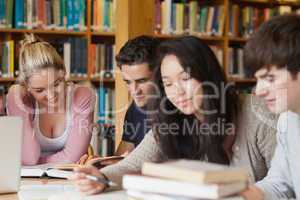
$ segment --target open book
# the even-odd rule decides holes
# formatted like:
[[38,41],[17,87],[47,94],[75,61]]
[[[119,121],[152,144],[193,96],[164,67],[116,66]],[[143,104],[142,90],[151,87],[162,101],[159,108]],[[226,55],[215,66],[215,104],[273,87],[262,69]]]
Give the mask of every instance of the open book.
[[72,176],[73,172],[69,170],[64,170],[59,168],[52,164],[44,164],[46,165],[42,165],[30,166],[22,167],[21,172],[21,177],[44,177],[44,176],[56,178],[62,178],[67,179],[71,174]]
[[96,167],[99,169],[104,167],[110,164],[116,163],[124,158],[124,156],[113,156],[109,157],[104,157],[94,158],[87,161],[84,165],[80,164],[71,164],[73,163],[67,164],[45,164],[32,166],[28,166],[22,167],[21,172],[21,177],[39,177],[46,176],[56,178],[67,178],[74,172],[72,172],[75,167],[81,167],[85,165],[91,165]]

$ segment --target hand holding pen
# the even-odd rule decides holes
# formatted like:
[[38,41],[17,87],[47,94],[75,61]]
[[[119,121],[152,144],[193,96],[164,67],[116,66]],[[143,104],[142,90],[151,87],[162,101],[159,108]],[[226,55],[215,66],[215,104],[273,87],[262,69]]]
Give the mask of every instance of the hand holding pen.
[[116,186],[116,184],[106,179],[104,175],[96,168],[91,166],[87,166],[89,167],[82,167],[73,169],[75,173],[70,178],[74,183],[78,189],[78,190],[87,195],[91,195],[103,192],[107,187],[112,186]]

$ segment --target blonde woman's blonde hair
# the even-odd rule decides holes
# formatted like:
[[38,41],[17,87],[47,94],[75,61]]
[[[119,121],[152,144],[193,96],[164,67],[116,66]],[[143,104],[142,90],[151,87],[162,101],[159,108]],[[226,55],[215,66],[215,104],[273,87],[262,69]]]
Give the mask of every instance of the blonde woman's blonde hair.
[[57,52],[54,47],[47,42],[43,41],[38,37],[32,34],[25,34],[25,38],[20,43],[21,45],[19,57],[19,70],[20,70],[18,78],[18,82],[23,85],[25,85],[26,81],[31,77],[32,73],[42,69],[53,68],[56,70],[65,71],[65,67],[64,62],[60,55]]

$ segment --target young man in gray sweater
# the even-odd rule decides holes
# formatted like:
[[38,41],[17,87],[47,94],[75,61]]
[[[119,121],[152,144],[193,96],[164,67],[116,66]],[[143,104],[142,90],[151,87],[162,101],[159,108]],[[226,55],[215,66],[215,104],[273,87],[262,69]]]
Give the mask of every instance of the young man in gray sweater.
[[300,15],[283,15],[272,19],[264,23],[248,42],[245,48],[245,61],[246,65],[254,70],[257,80],[256,95],[264,99],[270,111],[280,114],[277,126],[277,145],[268,175],[254,186],[248,187],[250,188],[241,195],[246,199],[266,199],[270,200],[281,199],[300,199],[300,141],[300,46]]

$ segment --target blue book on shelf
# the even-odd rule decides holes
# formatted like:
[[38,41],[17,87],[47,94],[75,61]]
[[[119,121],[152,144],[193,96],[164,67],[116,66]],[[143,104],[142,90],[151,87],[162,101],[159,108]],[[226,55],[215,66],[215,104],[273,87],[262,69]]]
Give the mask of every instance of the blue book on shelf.
[[73,13],[72,17],[73,15],[73,24],[74,30],[78,31],[79,29],[80,13],[80,0],[73,0],[73,7],[72,9]]
[[176,3],[172,3],[171,8],[171,28],[174,32],[177,31],[176,26],[176,13],[177,15],[176,10]]
[[218,26],[220,22],[218,20],[219,11],[219,7],[218,6],[214,6],[213,20],[212,25],[212,29],[211,31],[214,36],[218,31]]
[[98,113],[99,120],[98,118],[98,123],[103,123],[101,124],[105,123],[105,102],[106,104],[105,99],[105,88],[102,86],[101,85],[98,89],[99,93],[98,91],[99,104]]
[[0,0],[0,25],[4,25],[6,20],[6,14],[5,5],[5,1],[4,0]]
[[[86,26],[86,14],[85,16],[86,5],[85,0],[78,0],[80,1],[80,5],[79,9],[80,7],[79,14],[80,12],[79,17],[79,26],[80,26],[79,28],[81,29]],[[93,10],[92,8],[91,10]],[[91,16],[93,16],[92,14]]]
[[80,76],[81,75],[80,70],[81,66],[79,65],[81,64],[80,62],[81,56],[82,58],[81,52],[81,48],[80,50],[81,45],[80,42],[81,44],[80,38],[74,38],[74,74],[75,72],[76,76]]
[[80,38],[80,46],[81,44],[80,49],[81,50],[80,57],[81,57],[80,60],[80,73],[83,74],[87,74],[87,40],[86,38],[82,38],[81,40]]
[[108,0],[104,0],[104,22],[103,20],[104,25],[103,23],[104,30],[109,30],[110,24],[110,1]]
[[67,0],[67,29],[72,30],[73,30],[74,26],[72,25],[74,25],[73,18],[73,0]]
[[15,0],[15,7],[14,5],[15,13],[15,28],[20,29],[24,28],[24,0]]
[[75,45],[76,38],[69,38],[69,41],[71,45],[71,59],[70,72],[72,76],[76,75],[77,71],[76,73],[76,63],[75,56],[76,58],[75,49],[76,48]]

